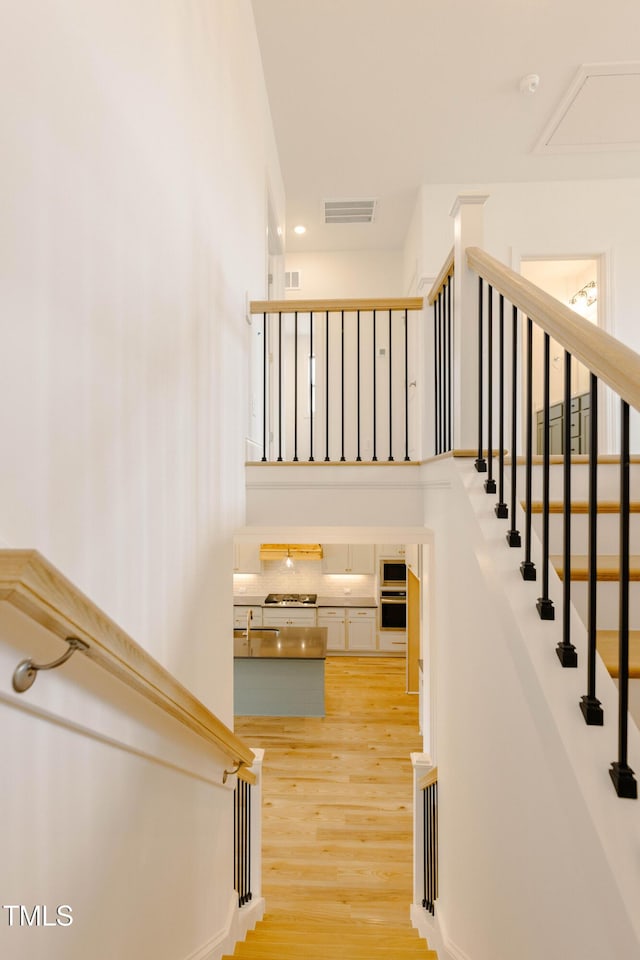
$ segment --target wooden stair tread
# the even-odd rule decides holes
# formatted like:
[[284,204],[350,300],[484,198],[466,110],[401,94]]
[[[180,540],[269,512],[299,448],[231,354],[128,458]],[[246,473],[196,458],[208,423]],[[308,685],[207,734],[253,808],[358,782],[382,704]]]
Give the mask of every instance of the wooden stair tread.
[[[597,559],[597,580],[603,582],[615,582],[620,580],[620,560],[618,555],[599,555]],[[570,573],[571,581],[588,581],[588,557],[584,555],[571,555]],[[640,556],[633,554],[630,558],[630,581],[640,581]],[[550,555],[549,559],[561,580],[564,579],[564,560],[562,555]]]
[[[619,677],[619,630],[598,630],[596,637],[597,649],[610,675],[614,678]],[[629,630],[629,677],[635,679],[640,679],[640,630]]]
[[[268,914],[248,933],[245,941],[237,944],[233,956],[237,960],[324,960],[328,957],[339,955],[342,960],[374,960],[391,957],[395,960],[437,960],[437,952],[429,950],[425,940],[411,927],[365,921],[342,920],[321,920],[304,916],[286,916],[280,913],[273,915]],[[232,960],[228,957],[222,960]]]
[[[603,514],[620,514],[620,505],[619,501],[599,501],[597,505],[597,512]],[[589,505],[588,501],[572,501],[571,506],[571,513],[580,514],[587,514],[589,511]],[[564,509],[564,505],[563,501],[554,501],[549,502],[549,512],[552,514],[562,514]],[[531,512],[534,514],[541,514],[543,507],[542,501],[538,500],[531,502]],[[640,513],[640,501],[635,501],[630,504],[630,513]],[[522,508],[526,510],[526,501],[521,501]]]

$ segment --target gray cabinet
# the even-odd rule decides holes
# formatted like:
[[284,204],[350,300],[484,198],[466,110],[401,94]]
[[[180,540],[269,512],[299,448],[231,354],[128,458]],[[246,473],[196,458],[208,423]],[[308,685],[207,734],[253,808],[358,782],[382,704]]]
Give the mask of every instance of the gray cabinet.
[[[550,433],[550,455],[562,454],[564,450],[564,437],[565,423],[571,432],[571,453],[578,454],[589,453],[590,394],[584,394],[577,397],[572,398],[569,415],[565,418],[564,403],[553,404],[549,409]],[[537,443],[536,452],[541,455],[543,451],[543,441],[544,413],[540,409],[536,414]]]

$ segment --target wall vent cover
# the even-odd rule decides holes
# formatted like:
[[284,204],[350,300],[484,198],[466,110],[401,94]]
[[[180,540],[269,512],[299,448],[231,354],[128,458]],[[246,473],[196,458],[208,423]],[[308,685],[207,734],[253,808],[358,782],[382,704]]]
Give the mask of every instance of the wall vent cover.
[[324,200],[324,222],[328,224],[333,223],[373,223],[375,216],[377,199],[343,199],[339,200]]
[[285,290],[301,290],[301,271],[297,270],[293,270],[291,271],[285,271]]

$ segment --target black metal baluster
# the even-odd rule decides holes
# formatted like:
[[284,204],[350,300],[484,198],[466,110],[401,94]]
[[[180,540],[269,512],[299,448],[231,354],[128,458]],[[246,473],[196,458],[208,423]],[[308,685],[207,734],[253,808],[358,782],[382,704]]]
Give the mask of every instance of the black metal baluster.
[[571,528],[572,520],[571,497],[571,459],[572,455],[571,444],[571,376],[572,358],[569,352],[565,351],[564,377],[563,460],[563,566],[565,573],[563,580],[563,639],[557,644],[556,652],[563,667],[574,668],[578,665],[576,648],[571,642],[571,577],[565,574],[570,571],[571,559]]
[[345,462],[345,352],[344,309],[341,313],[341,454],[340,461]]
[[389,309],[388,324],[388,361],[389,373],[388,377],[389,381],[389,452],[388,461],[394,461],[393,452],[392,432],[393,416],[392,389],[392,311]]
[[[595,675],[596,663],[597,615],[597,465],[598,447],[597,424],[598,411],[597,406],[597,377],[590,373],[590,436],[589,459],[589,518],[588,551],[588,618],[587,622],[588,642],[587,676],[588,684],[587,694],[581,698],[580,706],[587,724],[603,726],[603,712],[600,701],[596,696],[596,680]],[[570,569],[564,575],[570,577]]]
[[620,468],[620,595],[619,626],[619,677],[618,760],[613,762],[609,772],[619,797],[637,799],[637,783],[633,771],[628,765],[627,759],[628,737],[629,679],[629,588],[630,566],[629,554],[630,548],[630,466],[629,443],[629,406],[625,401],[621,401],[621,445]]
[[526,488],[525,521],[525,559],[520,566],[521,574],[524,580],[531,581],[536,580],[536,573],[535,566],[531,559],[532,490],[532,451],[533,443],[532,438],[533,408],[533,326],[531,318],[527,318],[527,338],[526,357],[527,379],[526,408],[526,473],[525,484]]
[[434,405],[435,423],[434,448],[436,456],[441,453],[439,431],[439,377],[440,373],[438,365],[438,354],[439,348],[438,335],[438,331],[440,304],[440,295],[439,293],[433,303],[434,309]]
[[427,798],[426,790],[422,790],[423,833],[423,897],[422,904],[423,908],[427,909],[427,894],[428,872],[428,821]]
[[294,426],[294,451],[293,462],[298,461],[298,370],[298,312],[295,310],[294,317]]
[[376,364],[376,309],[373,312],[373,450],[372,461],[377,461],[376,449],[377,415],[377,392],[376,385],[377,387]]
[[518,308],[513,304],[512,309],[512,341],[511,424],[511,472],[510,477],[511,527],[506,536],[508,546],[518,548],[522,545],[519,531],[515,527],[517,487],[517,426],[518,392],[517,376],[518,370]]
[[277,461],[283,461],[282,452],[282,313],[278,313],[278,454]]
[[330,460],[329,453],[329,395],[330,391],[329,376],[329,313],[327,310],[325,313],[325,457],[324,459],[326,463]]
[[541,620],[552,620],[556,617],[553,603],[549,597],[549,524],[550,502],[550,337],[545,331],[544,335],[543,374],[543,485],[542,520],[542,596],[538,598],[536,606]]
[[447,314],[448,336],[448,361],[447,378],[448,392],[447,397],[448,419],[448,426],[447,435],[445,439],[445,449],[449,452],[452,448],[452,429],[453,407],[452,401],[453,393],[452,387],[453,367],[453,329],[452,312],[453,308],[452,299],[453,275],[450,275],[447,282],[447,291],[448,307]]
[[246,848],[245,856],[246,862],[246,876],[247,880],[246,887],[246,901],[248,902],[252,900],[251,881],[251,784],[245,783],[246,791],[247,814],[246,821],[247,825]]
[[360,403],[361,370],[360,347],[360,309],[357,312],[357,452],[356,461],[361,462],[361,426]]
[[438,382],[439,386],[438,401],[438,453],[444,452],[444,425],[443,406],[444,384],[444,365],[443,361],[444,347],[443,340],[444,320],[445,300],[443,287],[438,295],[439,308],[438,313]]
[[447,334],[448,312],[448,305],[446,285],[443,285],[442,290],[441,338],[442,344],[441,377],[440,409],[441,415],[441,452],[446,452],[447,422],[446,398],[448,390],[447,379],[447,361],[448,351]]
[[499,478],[498,485],[499,501],[495,507],[495,513],[498,518],[508,519],[508,510],[507,505],[504,501],[504,297],[500,293],[499,300]]
[[267,462],[267,348],[268,330],[267,313],[263,313],[263,449],[262,462]]
[[484,486],[486,494],[496,494],[496,484],[493,475],[493,287],[488,283],[487,290],[488,303],[487,316],[487,392],[488,414],[488,476]]
[[239,862],[238,807],[238,784],[236,784],[234,791],[233,816],[233,828],[234,850],[234,889],[239,895]]
[[308,461],[314,462],[313,449],[313,431],[314,409],[314,391],[315,369],[314,364],[315,360],[313,352],[313,311],[310,311],[310,329],[309,352],[309,418],[310,422],[309,431],[310,445]]
[[404,460],[409,462],[409,396],[408,392],[409,388],[408,375],[408,312],[405,308],[404,315],[404,349],[405,371],[405,455]]
[[478,313],[478,428],[478,455],[475,461],[475,467],[478,472],[483,473],[487,471],[487,464],[483,454],[483,280],[479,276]]

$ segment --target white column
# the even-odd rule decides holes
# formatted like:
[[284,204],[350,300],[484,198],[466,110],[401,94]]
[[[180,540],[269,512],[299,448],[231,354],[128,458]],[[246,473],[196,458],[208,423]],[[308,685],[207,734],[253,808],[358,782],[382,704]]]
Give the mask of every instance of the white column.
[[454,220],[454,256],[455,262],[454,285],[455,310],[454,329],[454,450],[476,450],[478,441],[478,278],[467,266],[465,251],[468,246],[483,246],[483,207],[489,195],[478,193],[468,193],[458,195],[450,213]]

